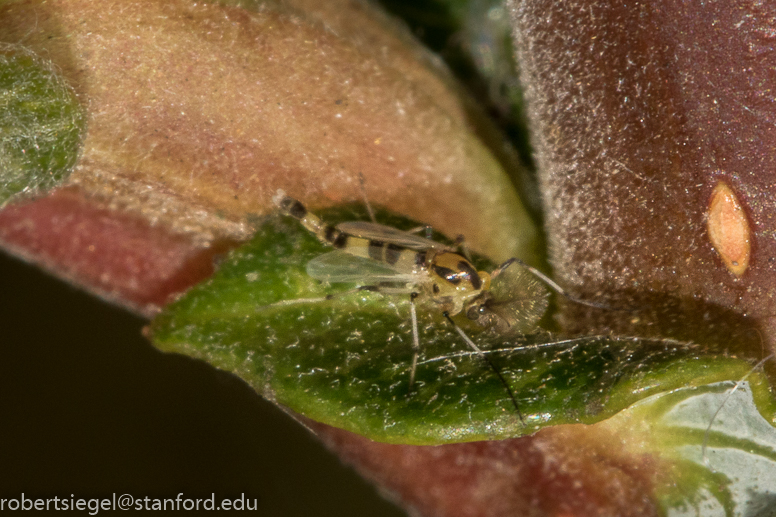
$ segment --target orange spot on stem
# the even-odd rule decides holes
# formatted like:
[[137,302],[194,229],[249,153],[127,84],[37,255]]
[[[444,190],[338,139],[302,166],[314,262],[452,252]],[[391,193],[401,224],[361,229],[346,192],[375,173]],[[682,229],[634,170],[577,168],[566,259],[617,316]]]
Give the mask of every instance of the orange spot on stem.
[[745,272],[749,264],[751,253],[751,233],[748,221],[741,205],[733,190],[725,183],[720,181],[715,187],[710,200],[707,224],[709,239],[723,261],[728,270],[739,277]]

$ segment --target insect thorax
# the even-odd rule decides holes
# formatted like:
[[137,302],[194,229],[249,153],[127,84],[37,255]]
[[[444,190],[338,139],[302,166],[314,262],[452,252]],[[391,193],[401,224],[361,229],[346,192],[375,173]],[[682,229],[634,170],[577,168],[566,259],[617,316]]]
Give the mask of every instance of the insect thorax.
[[446,311],[451,315],[458,314],[473,300],[481,296],[490,287],[490,275],[485,272],[478,272],[472,264],[464,257],[456,253],[444,251],[432,254],[427,263],[429,278],[428,286],[430,298],[438,305],[441,310]]

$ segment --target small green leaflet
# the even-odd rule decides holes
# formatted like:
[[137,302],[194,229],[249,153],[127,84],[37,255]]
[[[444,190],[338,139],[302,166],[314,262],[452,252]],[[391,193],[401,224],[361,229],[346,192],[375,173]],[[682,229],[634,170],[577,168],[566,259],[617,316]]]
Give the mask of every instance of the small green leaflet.
[[66,179],[75,164],[85,122],[85,115],[74,93],[62,78],[55,73],[52,66],[23,47],[16,45],[0,44],[0,206],[17,194],[33,194],[54,187]]

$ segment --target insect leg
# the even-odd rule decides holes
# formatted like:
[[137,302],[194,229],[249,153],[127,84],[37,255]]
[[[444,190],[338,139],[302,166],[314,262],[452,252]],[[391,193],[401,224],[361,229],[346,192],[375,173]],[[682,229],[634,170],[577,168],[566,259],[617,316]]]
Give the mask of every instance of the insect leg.
[[433,237],[433,227],[429,225],[423,225],[421,226],[415,227],[406,231],[406,233],[414,234],[418,234],[424,232],[425,234],[425,238],[431,240]]
[[497,376],[507,391],[521,423],[526,424],[514,393],[500,371],[490,359],[483,352],[464,332],[452,319],[446,310],[443,315],[469,347],[483,359],[490,367]]
[[419,294],[415,292],[410,293],[410,305],[413,341],[412,345],[413,351],[413,358],[411,368],[409,385],[410,389],[413,387],[420,347],[417,314],[414,300]]
[[459,251],[465,256],[467,260],[472,261],[471,251],[465,238],[463,234],[459,234],[456,238],[456,245]]
[[517,264],[522,267],[541,280],[556,292],[572,302],[600,309],[611,310],[633,310],[632,308],[620,309],[612,307],[607,305],[578,298],[572,295],[549,277],[537,269],[529,265],[520,259],[513,257],[502,264],[490,274],[494,278],[503,271],[513,264]]
[[[419,334],[417,314],[415,299],[420,295],[416,292],[410,290],[410,311],[413,341],[412,342],[413,357],[410,372],[409,388],[411,389],[414,383],[420,348]],[[383,286],[359,286],[357,290],[365,290],[373,292],[378,292],[396,294],[407,294],[407,288],[387,288]]]
[[377,291],[370,287],[358,287],[333,294],[328,294],[324,297],[308,298],[302,298],[279,300],[268,305],[259,307],[259,309],[264,309],[277,306],[290,306],[302,304],[308,304],[321,303],[331,301],[339,297],[344,296],[363,290]]
[[359,172],[359,176],[360,188],[364,201],[366,207],[369,214],[370,218],[373,223],[376,223],[376,219],[372,207],[366,194],[365,183],[365,179],[363,173]]
[[[455,246],[444,246],[444,248],[450,251],[456,251],[462,254],[471,262],[472,259],[469,247],[466,243],[465,238],[462,234],[459,234],[455,240]],[[405,231],[407,233],[414,234],[418,234],[425,231],[425,238],[431,240],[433,239],[433,227],[429,225],[422,225]]]

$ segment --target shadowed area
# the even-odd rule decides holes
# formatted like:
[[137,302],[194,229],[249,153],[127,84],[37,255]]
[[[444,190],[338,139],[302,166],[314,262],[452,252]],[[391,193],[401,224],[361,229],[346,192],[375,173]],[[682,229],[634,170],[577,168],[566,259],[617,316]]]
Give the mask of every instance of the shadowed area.
[[236,497],[257,498],[261,516],[357,515],[398,516],[404,514],[377,495],[373,489],[314,440],[310,434],[236,378],[190,358],[155,351],[140,334],[146,321],[106,304],[5,255],[0,255],[0,287],[7,301],[0,315],[3,336],[0,348],[0,415],[1,497],[76,497],[110,497],[112,493],[172,498],[182,491],[185,497]]

